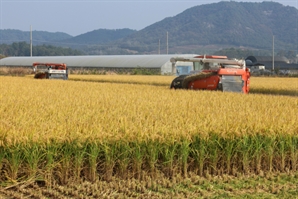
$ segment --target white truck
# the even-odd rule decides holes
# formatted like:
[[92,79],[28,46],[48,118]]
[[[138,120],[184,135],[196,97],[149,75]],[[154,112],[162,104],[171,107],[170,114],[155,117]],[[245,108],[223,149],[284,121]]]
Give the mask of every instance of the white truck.
[[35,74],[34,78],[39,79],[60,79],[67,80],[68,78],[68,69],[65,63],[46,63],[34,62],[33,65],[33,70]]

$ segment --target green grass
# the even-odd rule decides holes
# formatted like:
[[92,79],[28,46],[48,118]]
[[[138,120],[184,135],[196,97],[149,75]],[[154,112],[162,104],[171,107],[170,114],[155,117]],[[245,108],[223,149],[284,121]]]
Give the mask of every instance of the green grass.
[[42,179],[46,182],[53,181],[63,185],[73,181],[78,181],[85,179],[93,182],[98,179],[110,181],[113,177],[132,178],[140,179],[140,175],[141,171],[147,171],[152,177],[161,174],[169,178],[177,175],[181,175],[186,178],[189,173],[194,173],[199,176],[204,177],[220,175],[231,175],[235,176],[237,173],[248,174],[259,174],[262,172],[283,172],[287,171],[296,172],[298,151],[297,146],[298,139],[297,135],[248,135],[231,138],[227,137],[225,138],[220,135],[211,133],[208,137],[203,138],[199,136],[195,136],[189,139],[183,139],[172,142],[168,140],[163,141],[150,139],[142,141],[130,140],[132,141],[110,140],[87,140],[81,143],[77,140],[60,142],[56,141],[52,141],[47,143],[36,143],[32,142],[3,146],[4,152],[1,163],[2,166],[0,176],[2,183],[14,183],[28,179]]

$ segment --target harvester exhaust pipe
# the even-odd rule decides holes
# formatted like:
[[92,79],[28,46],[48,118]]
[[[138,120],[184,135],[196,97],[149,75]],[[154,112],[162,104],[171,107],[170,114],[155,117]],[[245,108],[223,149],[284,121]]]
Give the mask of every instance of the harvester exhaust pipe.
[[176,73],[176,62],[172,62],[172,75],[175,75]]

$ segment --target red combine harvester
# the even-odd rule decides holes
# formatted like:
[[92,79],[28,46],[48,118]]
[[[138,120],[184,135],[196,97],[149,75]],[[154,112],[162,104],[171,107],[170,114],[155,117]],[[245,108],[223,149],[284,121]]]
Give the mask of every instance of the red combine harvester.
[[35,74],[34,78],[39,79],[60,79],[67,80],[68,78],[68,69],[65,63],[42,63],[36,62],[34,63],[33,64],[33,70]]
[[188,74],[179,76],[174,79],[171,84],[170,88],[179,89],[207,90],[218,90],[226,92],[236,92],[247,93],[249,92],[250,76],[250,72],[246,65],[244,60],[233,60],[229,59],[225,56],[205,55],[203,56],[197,56],[193,58],[187,58],[175,57],[171,58],[171,62],[175,63],[178,61],[193,62],[193,67],[192,71]]

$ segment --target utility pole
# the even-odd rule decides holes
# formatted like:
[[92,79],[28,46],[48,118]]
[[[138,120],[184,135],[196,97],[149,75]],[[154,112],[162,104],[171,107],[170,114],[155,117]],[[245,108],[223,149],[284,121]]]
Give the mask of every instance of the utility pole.
[[159,38],[159,43],[158,54],[160,54],[160,40]]
[[30,57],[32,57],[32,25],[30,25]]
[[168,53],[168,31],[167,33],[167,55]]
[[273,36],[273,40],[272,43],[273,41],[272,46],[272,71],[274,71],[274,34]]

